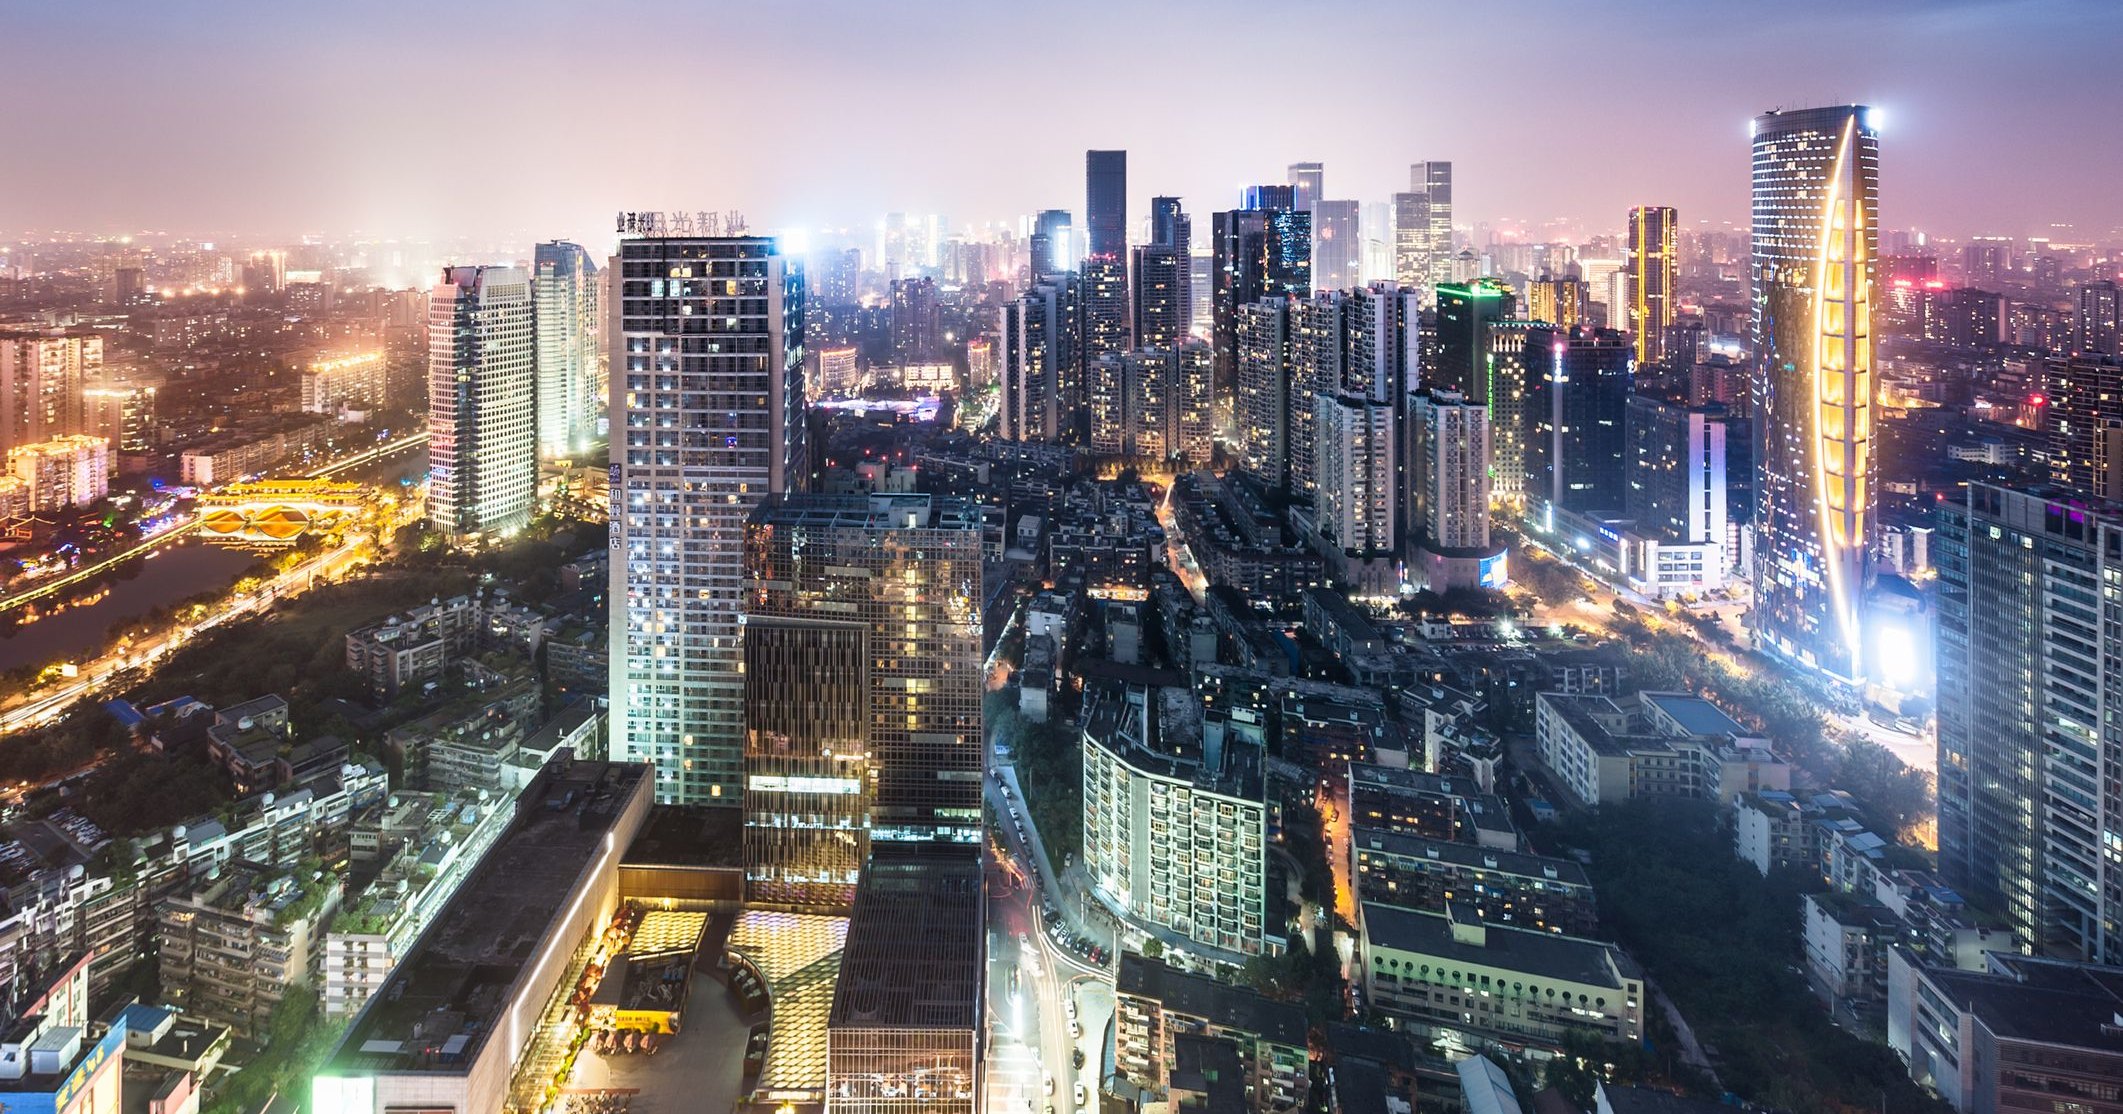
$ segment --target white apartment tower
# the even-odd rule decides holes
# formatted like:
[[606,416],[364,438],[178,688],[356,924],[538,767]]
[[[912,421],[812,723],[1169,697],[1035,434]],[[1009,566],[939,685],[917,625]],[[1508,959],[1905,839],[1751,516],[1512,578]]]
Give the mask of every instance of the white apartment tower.
[[611,752],[616,759],[653,764],[659,801],[740,806],[742,802],[744,690],[740,620],[745,519],[766,497],[805,489],[810,468],[805,434],[803,280],[801,266],[769,237],[631,234],[621,238],[608,320],[611,436]]
[[429,422],[430,487],[427,499],[428,518],[435,528],[455,539],[512,532],[527,523],[534,509],[536,484],[534,311],[529,276],[519,267],[463,266],[447,268],[430,296]]
[[561,457],[583,450],[594,437],[598,405],[596,324],[599,285],[595,266],[581,246],[563,240],[537,244],[534,249],[534,287],[536,303],[538,448],[542,456]]

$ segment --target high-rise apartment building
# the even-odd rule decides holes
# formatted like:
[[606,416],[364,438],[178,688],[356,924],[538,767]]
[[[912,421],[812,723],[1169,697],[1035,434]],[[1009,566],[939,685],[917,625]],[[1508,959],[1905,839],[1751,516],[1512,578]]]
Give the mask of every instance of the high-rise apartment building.
[[1123,150],[1090,150],[1086,156],[1086,258],[1125,263],[1127,255],[1127,152]]
[[436,529],[454,539],[508,534],[526,525],[534,511],[537,474],[537,353],[534,300],[529,274],[516,267],[462,266],[447,268],[430,296],[428,402],[430,478],[426,515]]
[[1441,592],[1454,587],[1501,587],[1505,580],[1505,564],[1501,549],[1490,543],[1490,432],[1487,408],[1448,390],[1425,389],[1415,392],[1409,400],[1411,441],[1408,477],[1414,504],[1417,557],[1423,580],[1431,590]]
[[1104,355],[1121,353],[1131,348],[1130,332],[1131,318],[1127,255],[1123,253],[1114,256],[1094,255],[1086,258],[1081,269],[1079,307],[1081,319],[1079,358],[1085,368]]
[[1216,388],[1219,401],[1234,398],[1238,372],[1238,321],[1241,308],[1272,296],[1309,294],[1311,290],[1311,215],[1286,208],[1226,210],[1215,214],[1212,243],[1213,309],[1213,344],[1216,355]]
[[1634,359],[1625,335],[1613,330],[1565,329],[1536,325],[1525,332],[1526,391],[1524,407],[1524,499],[1536,513],[1543,507],[1583,514],[1619,515],[1625,504],[1628,461],[1626,430],[1628,401],[1633,389]]
[[2109,355],[2051,356],[2043,364],[2042,392],[2046,401],[2045,416],[2050,475],[2054,482],[2079,492],[2107,499],[2123,500],[2123,362]]
[[620,240],[610,341],[612,437],[611,753],[654,766],[659,800],[738,807],[743,786],[745,699],[740,622],[745,521],[766,497],[804,490],[809,472],[803,385],[804,289],[801,265],[780,253],[773,238],[750,236],[635,235]]
[[1633,336],[1636,359],[1640,364],[1663,365],[1667,354],[1667,331],[1675,319],[1678,274],[1677,217],[1675,208],[1662,206],[1641,206],[1630,209],[1626,250],[1628,304],[1626,326]]
[[1081,409],[1079,287],[1074,275],[1065,273],[1027,289],[1019,298],[1005,306],[1002,315],[1002,435],[1010,440],[1073,443]]
[[1141,347],[1173,348],[1188,335],[1189,295],[1189,259],[1184,251],[1168,244],[1148,244],[1133,248],[1134,278],[1131,293],[1134,342]]
[[1242,466],[1273,488],[1287,488],[1290,480],[1290,397],[1292,386],[1292,298],[1275,296],[1237,307],[1235,326],[1237,365],[1234,419]]
[[934,278],[924,277],[897,280],[891,287],[890,325],[894,352],[901,358],[912,361],[933,360],[941,351],[943,343],[939,291]]
[[1544,325],[1538,321],[1506,319],[1489,322],[1486,339],[1486,390],[1490,412],[1492,497],[1499,503],[1518,507],[1526,496],[1526,447],[1532,422],[1528,409],[1532,393],[1535,357],[1526,344],[1529,332]]
[[1859,619],[1875,499],[1873,446],[1871,296],[1878,210],[1878,138],[1860,105],[1765,113],[1753,122],[1752,263],[1756,493],[1752,626],[1758,645],[1799,664],[1848,680],[1864,676]]
[[1360,204],[1349,200],[1319,200],[1312,206],[1313,222],[1313,283],[1317,290],[1341,290],[1362,286],[1362,243],[1359,232]]
[[86,431],[82,391],[102,383],[104,344],[102,336],[83,330],[0,330],[0,451]]
[[2112,357],[2123,354],[2123,314],[2119,314],[2119,287],[2115,281],[2099,281],[2081,285],[2077,290],[2077,305],[2074,321],[2074,352],[2081,355],[2104,354]]
[[1654,535],[1663,542],[1690,544],[1712,542],[1724,547],[1728,528],[1726,414],[1723,405],[1692,406],[1634,393],[1627,398],[1627,490],[1623,510],[1637,531]]
[[108,495],[112,449],[105,437],[69,434],[43,442],[16,446],[6,450],[3,476],[17,479],[25,499],[21,512],[48,512],[88,506]]
[[1287,169],[1287,179],[1292,191],[1292,207],[1302,211],[1312,212],[1323,197],[1323,164],[1316,162],[1302,162],[1291,164]]
[[1353,557],[1386,557],[1396,553],[1399,511],[1396,427],[1397,407],[1356,394],[1322,393],[1316,395],[1316,515],[1318,532],[1332,546]]
[[2123,665],[2123,604],[2103,587],[2123,580],[2123,507],[2054,489],[2014,490],[1973,482],[1964,501],[1941,508],[1932,554],[1939,574],[1937,604],[1938,835],[1940,872],[1947,884],[2003,913],[2022,946],[2052,955],[2123,964],[2123,877],[2108,834],[2123,829],[2123,794],[2104,773],[2123,744],[2123,722],[2109,678]]
[[537,420],[539,452],[547,456],[564,456],[585,449],[596,435],[596,415],[602,407],[598,381],[599,281],[596,268],[585,249],[573,243],[555,241],[535,245],[532,280],[536,306]]

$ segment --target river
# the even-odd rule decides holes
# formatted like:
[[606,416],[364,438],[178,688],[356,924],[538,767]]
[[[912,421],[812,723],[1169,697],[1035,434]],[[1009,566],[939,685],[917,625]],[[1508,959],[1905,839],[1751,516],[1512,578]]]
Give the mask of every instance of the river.
[[162,548],[154,556],[126,564],[103,597],[92,604],[77,606],[15,628],[0,640],[0,671],[97,654],[105,647],[111,625],[200,593],[224,591],[260,558],[258,554],[188,539]]

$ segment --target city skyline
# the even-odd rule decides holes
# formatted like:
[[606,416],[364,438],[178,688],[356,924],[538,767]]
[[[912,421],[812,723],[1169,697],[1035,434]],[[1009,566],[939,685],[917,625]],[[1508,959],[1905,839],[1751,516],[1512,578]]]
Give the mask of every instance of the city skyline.
[[[2083,137],[2100,132],[2098,99],[2077,94],[2076,78],[2123,29],[2123,12],[2098,3],[1892,3],[1850,13],[1821,3],[1733,13],[1639,0],[1555,46],[1551,79],[1496,83],[1489,50],[1447,50],[1415,67],[1396,52],[1407,41],[1541,42],[1545,4],[1502,16],[1440,7],[1378,13],[1336,4],[1307,10],[1315,25],[1363,27],[1349,38],[1247,35],[1267,9],[1131,9],[1051,27],[979,7],[932,6],[887,20],[860,8],[800,21],[772,9],[690,14],[534,11],[504,27],[469,12],[422,13],[416,37],[405,20],[340,21],[317,12],[238,4],[176,16],[12,4],[17,31],[0,50],[0,86],[13,103],[46,103],[0,127],[13,144],[59,153],[35,179],[14,181],[0,220],[30,232],[304,235],[538,240],[570,236],[601,252],[616,208],[741,209],[757,231],[867,227],[886,211],[941,212],[951,228],[1008,220],[1051,206],[1082,210],[1082,149],[1130,150],[1129,213],[1155,194],[1179,195],[1195,213],[1229,207],[1244,184],[1280,180],[1291,162],[1324,162],[1324,198],[1381,201],[1400,188],[1411,159],[1446,158],[1458,166],[1456,217],[1462,226],[1567,223],[1611,233],[1634,204],[1675,205],[1685,228],[1745,224],[1746,177],[1724,153],[1745,139],[1745,121],[1766,107],[1875,104],[1892,147],[1884,223],[1950,237],[1984,234],[2102,237],[2123,224],[2123,207],[2100,184],[2116,175],[2118,154]],[[502,197],[455,192],[433,168],[464,156],[460,133],[425,111],[431,74],[568,68],[590,83],[643,27],[757,42],[748,56],[794,64],[803,77],[787,85],[788,147],[736,165],[682,153],[647,175],[625,156],[625,130],[598,127],[601,101],[533,99],[488,121],[489,157],[510,150],[576,150],[575,167],[532,175]],[[1003,127],[1015,109],[984,91],[1029,73],[1083,66],[1093,31],[1141,41],[1191,41],[1237,68],[1273,60],[1289,73],[1294,96],[1255,106],[1244,141],[1174,130],[1118,109],[1167,77],[1118,66],[1042,130]],[[1016,43],[965,57],[963,106],[939,85],[937,105],[959,123],[932,137],[923,112],[896,119],[861,110],[870,92],[904,83],[903,58],[954,42]],[[1612,108],[1657,97],[1666,137],[1618,160],[1598,109],[1554,120],[1554,85],[1593,71],[1609,75],[1580,93]],[[1330,91],[1330,75],[1419,106],[1480,98],[1481,112],[1405,112],[1323,128],[1305,83]],[[1661,66],[1642,78],[1596,65],[1653,45],[1631,35],[1647,18],[1659,20]],[[106,59],[102,80],[59,101],[47,91],[65,86],[84,53]],[[1780,58],[1774,77],[1750,77],[1749,54]],[[859,176],[818,173],[818,162],[864,168]],[[1544,128],[1543,143],[1521,143],[1527,125]],[[1991,204],[1999,196],[2017,199],[2009,218]],[[1598,165],[1597,176],[1554,170]],[[135,188],[151,169],[158,188]]]

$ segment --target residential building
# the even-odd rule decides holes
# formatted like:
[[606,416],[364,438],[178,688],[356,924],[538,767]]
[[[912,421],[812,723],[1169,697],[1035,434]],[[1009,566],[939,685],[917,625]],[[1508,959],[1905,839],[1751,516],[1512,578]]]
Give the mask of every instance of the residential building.
[[1752,390],[1756,467],[1753,605],[1747,614],[1759,648],[1839,679],[1865,676],[1859,618],[1874,509],[1872,280],[1878,221],[1878,137],[1864,107],[1852,105],[1765,113],[1753,121],[1752,345],[1757,369]]
[[1597,928],[1597,909],[1592,886],[1582,866],[1570,861],[1357,825],[1350,831],[1351,871],[1357,902],[1442,913],[1455,902],[1468,904],[1487,922],[1572,936],[1590,936]]
[[1744,793],[1790,789],[1790,768],[1760,739],[1748,735],[1707,701],[1681,694],[1643,693],[1625,703],[1603,695],[1542,692],[1536,697],[1536,737],[1542,761],[1556,781],[1585,806],[1656,796],[1672,796],[1713,801],[1730,808]]
[[1239,331],[1242,309],[1268,298],[1309,295],[1312,290],[1311,261],[1312,215],[1289,208],[1262,207],[1214,213],[1211,249],[1213,287],[1212,342],[1216,358],[1214,384],[1219,406],[1229,405],[1239,388],[1240,340]]
[[2052,482],[2101,499],[2123,500],[2123,412],[2119,412],[2119,401],[2123,401],[2123,360],[2111,355],[2052,356],[2044,360],[2041,392],[2045,400],[2047,453]]
[[1901,919],[1886,907],[1868,899],[1833,890],[1802,895],[1801,903],[1804,917],[1802,934],[1809,984],[1831,1010],[1877,1005],[1885,1000],[1888,969],[1888,953],[1906,929]]
[[369,350],[314,360],[303,370],[300,385],[302,410],[310,413],[337,414],[343,411],[369,411],[381,406],[385,402],[387,370],[386,354],[381,350]]
[[2123,356],[2123,304],[2119,304],[2119,287],[2115,281],[2103,280],[2080,285],[2077,289],[2077,304],[2074,316],[2073,352],[2077,355],[2105,354],[2112,357]]
[[1002,326],[1002,436],[1011,440],[1077,444],[1082,398],[1079,303],[1080,285],[1072,273],[1059,273],[1033,286],[1004,308]]
[[803,272],[768,236],[631,235],[621,240],[614,286],[618,306],[610,343],[612,436],[611,735],[613,756],[653,764],[659,800],[738,807],[742,793],[744,721],[740,622],[745,520],[767,496],[804,490],[811,470],[805,427]]
[[82,392],[101,383],[104,373],[104,337],[89,330],[44,329],[38,330],[0,329],[0,453],[65,436],[89,433]]
[[341,880],[328,871],[315,878],[299,867],[268,867],[239,861],[188,891],[163,900],[158,909],[157,949],[163,998],[181,1009],[227,1025],[243,1036],[261,1037],[274,1010],[292,987],[311,984],[321,963],[323,929],[338,908]]
[[1423,583],[1437,593],[1459,587],[1501,588],[1508,580],[1505,552],[1490,539],[1489,417],[1487,408],[1453,391],[1424,389],[1411,396],[1409,485],[1413,506],[1412,521]]
[[1233,1048],[1245,1087],[1243,1109],[1283,1113],[1303,1108],[1310,1088],[1307,1024],[1302,1007],[1261,997],[1256,992],[1210,976],[1186,972],[1132,952],[1121,953],[1115,983],[1115,1072],[1125,1083],[1146,1093],[1153,1101],[1170,1093],[1178,1066],[1180,1042],[1193,1037],[1228,1043]]
[[45,512],[88,506],[107,496],[112,466],[110,442],[106,438],[71,434],[40,442],[19,444],[6,450],[7,473],[22,483],[29,512]]
[[534,303],[529,275],[513,267],[455,267],[448,269],[431,293],[428,410],[430,478],[426,513],[436,529],[454,540],[512,533],[527,524],[534,508],[537,476],[537,352]]

